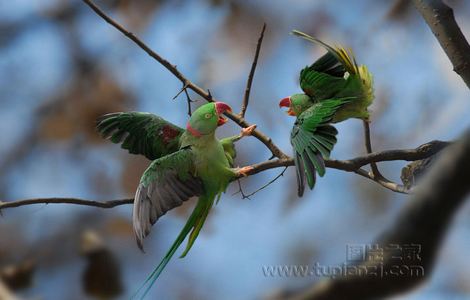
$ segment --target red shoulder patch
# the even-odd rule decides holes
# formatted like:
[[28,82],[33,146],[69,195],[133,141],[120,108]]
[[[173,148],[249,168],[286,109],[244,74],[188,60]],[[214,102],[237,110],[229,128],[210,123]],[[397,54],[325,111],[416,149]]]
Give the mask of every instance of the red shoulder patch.
[[174,138],[178,136],[180,132],[171,126],[167,125],[165,125],[162,130],[163,141],[166,145],[167,144],[173,140]]

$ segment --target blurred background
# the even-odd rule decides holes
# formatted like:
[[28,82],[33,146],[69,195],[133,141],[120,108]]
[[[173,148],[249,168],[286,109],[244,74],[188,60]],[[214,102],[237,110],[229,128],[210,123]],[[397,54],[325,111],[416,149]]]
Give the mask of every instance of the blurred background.
[[[278,109],[278,100],[299,91],[298,76],[300,70],[324,53],[323,49],[289,35],[291,29],[299,29],[329,42],[350,46],[355,52],[358,62],[366,64],[374,76],[376,99],[372,107],[372,141],[374,150],[412,148],[434,139],[451,140],[458,137],[470,124],[470,104],[468,90],[420,16],[407,1],[364,0],[352,1],[275,1],[197,0],[193,1],[135,0],[100,0],[97,4],[142,39],[153,49],[178,67],[189,79],[210,90],[215,97],[228,103],[238,112],[261,26],[266,21],[267,29],[253,85],[247,119],[269,135],[286,153],[290,153],[289,133],[294,120]],[[132,197],[141,174],[149,162],[101,139],[94,129],[95,119],[103,113],[132,110],[152,112],[182,127],[188,118],[184,94],[172,100],[181,88],[179,81],[138,47],[107,24],[80,1],[50,0],[34,1],[0,1],[0,200],[5,201],[44,197],[78,197],[87,199],[106,200]],[[293,168],[289,168],[283,177],[249,199],[241,200],[237,184],[233,184],[212,212],[197,242],[186,258],[172,260],[152,290],[149,298],[170,299],[253,299],[265,297],[281,289],[299,287],[323,278],[285,278],[264,276],[262,267],[267,265],[308,264],[337,265],[346,261],[346,244],[366,244],[391,223],[407,199],[357,175],[331,169],[304,198],[297,200]],[[158,263],[181,229],[194,203],[188,203],[168,214],[157,223],[146,243],[146,254],[140,253],[132,235],[130,205],[107,209],[69,205],[37,205],[5,210],[0,217],[0,280],[20,297],[48,299],[127,299]],[[442,248],[432,278],[417,289],[396,299],[462,299],[470,297],[470,239],[470,203],[466,203],[456,217]],[[339,141],[332,154],[332,158],[347,159],[364,153],[361,121],[350,120],[338,125]],[[247,138],[238,144],[237,163],[241,166],[269,159],[270,152],[255,138]],[[453,8],[462,31],[470,38],[470,3],[466,1],[447,1]],[[280,173],[278,168],[241,180],[245,194],[254,191]],[[403,162],[380,163],[382,173],[398,182]],[[240,129],[231,122],[217,131],[220,137],[236,134]],[[192,93],[195,107],[205,102]]]

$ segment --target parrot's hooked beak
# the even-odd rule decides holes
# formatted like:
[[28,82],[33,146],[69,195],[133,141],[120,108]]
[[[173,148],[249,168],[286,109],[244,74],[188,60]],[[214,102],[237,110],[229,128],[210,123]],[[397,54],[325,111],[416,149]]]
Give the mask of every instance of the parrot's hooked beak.
[[287,114],[290,116],[294,116],[296,115],[292,109],[291,108],[291,101],[290,97],[288,97],[281,99],[281,101],[279,103],[279,107],[287,107],[288,109]]
[[218,117],[218,121],[217,125],[220,126],[226,123],[228,120],[227,118],[223,117],[223,113],[226,112],[232,112],[232,110],[230,106],[223,102],[215,102],[216,114],[217,112]]

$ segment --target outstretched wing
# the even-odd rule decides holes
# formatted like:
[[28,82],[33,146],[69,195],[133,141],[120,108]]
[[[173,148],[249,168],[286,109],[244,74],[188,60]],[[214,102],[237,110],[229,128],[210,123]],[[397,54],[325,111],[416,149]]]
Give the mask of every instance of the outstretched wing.
[[104,115],[97,120],[97,128],[103,137],[109,139],[114,143],[122,143],[121,147],[128,150],[131,154],[140,154],[145,155],[148,159],[153,160],[176,151],[179,149],[179,138],[184,131],[183,129],[155,115],[149,113],[135,112],[118,112]]
[[336,92],[344,87],[346,81],[344,77],[346,71],[351,75],[359,74],[359,68],[356,62],[352,51],[341,47],[333,47],[305,33],[295,30],[291,33],[303,38],[311,42],[319,44],[328,50],[328,52],[310,66],[305,67],[300,74],[300,84],[303,91],[308,95],[319,100],[326,99],[335,95]]
[[324,158],[328,158],[336,142],[337,130],[329,123],[332,119],[335,113],[340,107],[354,98],[341,98],[339,99],[330,99],[319,102],[313,105],[298,117],[291,132],[291,143],[294,149],[294,158],[296,167],[299,197],[303,196],[305,176],[310,189],[314,187],[316,179],[316,173],[322,177],[325,173],[325,169]]
[[163,215],[168,211],[180,205],[189,199],[194,196],[199,196],[203,190],[203,186],[201,180],[194,176],[194,161],[192,149],[188,147],[180,150],[174,153],[160,158],[152,162],[152,163],[144,173],[136,192],[133,210],[133,223],[134,231],[138,245],[142,250],[142,241],[150,232],[151,226]]
[[315,99],[320,100],[327,99],[333,96],[339,89],[343,88],[345,84],[344,73],[345,73],[344,68],[332,54],[328,52],[313,64],[302,69],[300,73],[300,85],[304,93]]

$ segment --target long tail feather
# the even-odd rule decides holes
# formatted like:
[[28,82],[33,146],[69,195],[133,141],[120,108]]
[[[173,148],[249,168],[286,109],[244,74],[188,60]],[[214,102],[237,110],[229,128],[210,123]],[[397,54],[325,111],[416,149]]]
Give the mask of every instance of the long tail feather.
[[205,204],[192,231],[189,237],[187,245],[184,251],[181,255],[180,258],[184,258],[187,254],[193,245],[195,241],[198,236],[201,229],[204,224],[210,210],[213,205],[215,198],[216,197],[212,197],[212,199],[205,201],[204,204]]
[[193,244],[201,228],[214,201],[215,197],[210,198],[202,196],[199,199],[197,204],[182,230],[166,254],[156,268],[152,272],[141,286],[137,290],[131,298],[134,299],[143,291],[140,299],[144,299],[176,251],[185,239],[188,234],[193,230],[192,232],[186,249],[181,257],[185,256]]

